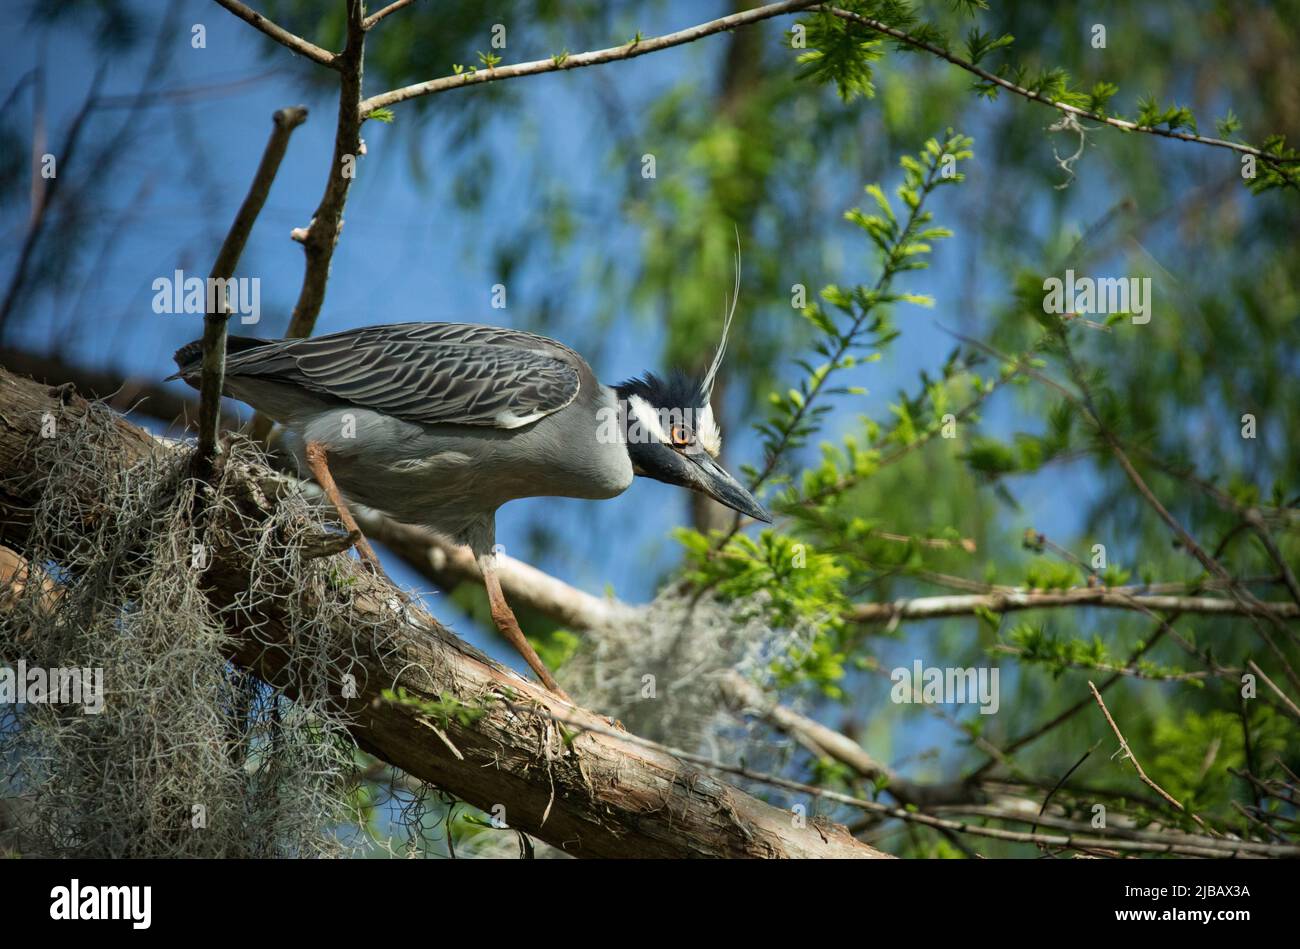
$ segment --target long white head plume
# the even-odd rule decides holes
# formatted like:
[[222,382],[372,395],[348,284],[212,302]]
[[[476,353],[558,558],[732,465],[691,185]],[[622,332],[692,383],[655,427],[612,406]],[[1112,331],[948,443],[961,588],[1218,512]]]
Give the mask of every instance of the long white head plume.
[[722,336],[714,357],[701,385],[705,406],[709,405],[715,380],[724,356],[729,332],[738,300],[741,280],[741,251],[739,233],[737,227],[736,236],[735,273],[733,290],[724,322]]

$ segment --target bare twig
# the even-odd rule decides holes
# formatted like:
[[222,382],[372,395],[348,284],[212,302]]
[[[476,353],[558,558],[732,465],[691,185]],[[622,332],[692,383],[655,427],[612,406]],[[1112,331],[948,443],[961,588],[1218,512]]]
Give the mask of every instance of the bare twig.
[[1274,693],[1293,717],[1300,721],[1300,707],[1275,684],[1262,670],[1254,660],[1248,660],[1247,667],[1259,677]]
[[360,115],[364,118],[376,110],[418,97],[436,94],[452,89],[525,76],[568,70],[635,58],[650,53],[696,41],[708,36],[814,6],[815,0],[785,0],[726,16],[658,37],[630,41],[620,46],[575,54],[559,55],[547,59],[491,68],[481,68],[402,87],[366,99],[360,103]]
[[[58,191],[60,181],[66,176],[66,169],[74,154],[87,119],[96,106],[98,94],[106,67],[101,65],[94,76],[85,100],[72,121],[65,144],[57,158],[60,164],[59,173],[48,179],[37,178],[37,169],[33,167],[33,205],[15,269],[0,307],[0,332],[2,332],[24,285],[28,268],[46,218],[46,214]],[[43,181],[44,187],[38,190],[36,180]]]
[[1282,579],[1295,602],[1300,606],[1300,582],[1271,535],[1259,509],[1249,508],[1244,513],[1245,520],[1254,531],[1281,573]]
[[274,126],[251,186],[220,249],[209,278],[209,297],[214,296],[213,287],[218,288],[205,316],[200,391],[198,465],[210,464],[216,452],[216,438],[224,373],[226,325],[229,313],[224,283],[232,277],[253,225],[265,202],[292,133],[307,117],[306,107],[298,106],[278,110],[273,117]]
[[327,67],[338,68],[336,55],[284,29],[238,0],[215,0],[218,4],[277,42],[293,51]]
[[367,32],[371,29],[379,22],[388,16],[415,2],[415,0],[396,0],[363,20],[363,27]]
[[1133,764],[1141,781],[1146,784],[1179,812],[1186,814],[1209,833],[1216,833],[1197,815],[1189,811],[1146,774],[1139,761],[1133,753],[1122,733],[1111,715],[1094,683],[1090,680],[1088,685],[1118,740],[1125,755]]

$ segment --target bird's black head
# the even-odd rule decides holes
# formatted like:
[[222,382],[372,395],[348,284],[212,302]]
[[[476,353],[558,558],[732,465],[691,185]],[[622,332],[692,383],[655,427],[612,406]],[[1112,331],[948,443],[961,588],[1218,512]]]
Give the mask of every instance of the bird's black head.
[[626,381],[615,387],[625,428],[627,448],[636,474],[703,493],[738,512],[765,522],[771,522],[771,516],[746,489],[716,462],[721,446],[721,433],[709,401],[717,359],[713,368],[704,380],[696,380],[678,371],[661,378],[649,372],[643,377]]
[[698,491],[743,514],[770,523],[771,516],[746,489],[717,463],[722,437],[710,402],[715,380],[722,361],[739,294],[741,273],[738,232],[735,282],[723,325],[722,337],[707,373],[699,380],[677,371],[663,378],[650,373],[616,386],[627,447],[635,474]]

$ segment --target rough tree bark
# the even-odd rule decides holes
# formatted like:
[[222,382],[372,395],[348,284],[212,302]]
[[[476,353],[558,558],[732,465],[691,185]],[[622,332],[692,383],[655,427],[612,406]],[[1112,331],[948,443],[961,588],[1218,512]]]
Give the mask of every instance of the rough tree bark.
[[[418,608],[399,609],[392,586],[342,556],[337,568],[347,574],[352,597],[348,607],[333,619],[331,632],[353,661],[359,696],[348,705],[355,718],[352,733],[362,749],[485,810],[504,805],[507,824],[580,857],[887,857],[853,837],[841,826],[815,819],[800,828],[791,813],[762,802],[664,752],[612,735],[604,718],[570,706],[478,653]],[[85,401],[0,369],[0,541],[21,551],[29,526],[24,517],[41,487],[41,472],[33,470],[31,447],[46,412],[65,419],[87,412]],[[234,471],[243,524],[229,526],[231,540],[213,552],[210,596],[223,605],[241,590],[250,564],[239,537],[267,517],[281,477],[267,469]],[[293,682],[283,653],[265,645],[291,635],[283,614],[261,615],[260,643],[236,628],[232,659],[267,680]],[[485,710],[473,724],[433,721],[412,707],[383,700],[381,691],[398,686],[417,698],[436,699],[443,693]],[[106,463],[130,463],[152,452],[173,450],[121,418],[114,438],[101,446]],[[380,630],[397,650],[382,662],[357,644],[358,630]],[[562,722],[571,739],[565,742],[557,723]],[[311,594],[285,590],[286,597]]]

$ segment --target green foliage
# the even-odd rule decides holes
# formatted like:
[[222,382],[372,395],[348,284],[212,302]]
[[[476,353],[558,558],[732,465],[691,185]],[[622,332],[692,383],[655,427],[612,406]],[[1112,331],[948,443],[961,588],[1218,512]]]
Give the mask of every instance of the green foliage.
[[765,529],[757,538],[742,534],[732,536],[720,550],[716,550],[708,537],[690,529],[680,528],[675,533],[686,553],[686,577],[694,586],[711,589],[726,600],[748,599],[764,591],[770,598],[762,608],[775,627],[791,628],[810,617],[820,629],[841,629],[847,600],[841,586],[847,574],[833,555],[814,550],[796,538]]
[[745,601],[773,628],[793,631],[811,630],[811,641],[794,641],[786,654],[773,660],[779,686],[803,681],[815,684],[825,695],[839,698],[842,694],[839,683],[845,671],[841,643],[848,601],[843,587],[847,573],[833,554],[818,551],[796,538],[767,529],[756,538],[741,534],[733,536],[718,550],[708,536],[683,527],[674,532],[685,551],[684,577],[694,588],[711,590],[724,600]]
[[[1237,713],[1219,709],[1203,712],[1189,711],[1179,716],[1158,719],[1154,727],[1154,756],[1144,760],[1144,765],[1153,779],[1191,811],[1202,814],[1215,812],[1222,820],[1234,815],[1227,805],[1236,793],[1249,791],[1245,783],[1234,779],[1232,772],[1247,770],[1242,719]],[[1265,705],[1248,715],[1254,762],[1270,762],[1288,747],[1287,733],[1293,730],[1280,714]]]
[[554,672],[565,664],[577,651],[581,644],[581,637],[567,629],[555,628],[540,634],[534,634],[529,637],[543,663]]
[[1230,107],[1223,118],[1216,120],[1216,130],[1221,137],[1225,138],[1229,138],[1237,132],[1241,127],[1241,121]]
[[1286,145],[1286,139],[1284,135],[1279,134],[1267,137],[1260,148],[1265,154],[1278,157],[1278,162],[1260,158],[1256,164],[1256,177],[1247,180],[1248,188],[1255,194],[1261,194],[1272,189],[1285,188],[1300,189],[1300,151]]
[[993,655],[1010,652],[1022,663],[1041,666],[1056,680],[1070,670],[1090,670],[1098,672],[1108,672],[1127,667],[1131,668],[1135,676],[1151,679],[1177,679],[1192,687],[1203,687],[1204,679],[1189,677],[1184,669],[1165,666],[1143,659],[1129,665],[1127,657],[1114,655],[1101,635],[1095,634],[1089,638],[1057,635],[1049,632],[1044,624],[1019,623],[1006,633],[1002,644],[990,650]]
[[985,33],[977,26],[972,26],[968,33],[965,44],[966,58],[972,65],[978,65],[990,52],[1011,46],[1014,42],[1014,37],[1008,33],[997,37]]
[[1025,586],[1032,590],[1065,590],[1080,584],[1083,578],[1079,569],[1073,563],[1064,563],[1044,558],[1040,558],[1031,562],[1026,569]]
[[1197,129],[1196,119],[1189,108],[1175,105],[1163,107],[1154,96],[1145,96],[1138,99],[1137,125],[1154,128],[1164,127],[1172,131],[1185,129],[1195,133]]
[[1107,114],[1109,102],[1118,92],[1118,86],[1112,83],[1104,81],[1099,81],[1093,86],[1088,99],[1087,110],[1097,115],[1103,116]]
[[806,24],[808,49],[797,57],[797,61],[805,67],[801,74],[801,78],[817,82],[834,82],[841,99],[847,103],[859,96],[872,99],[875,94],[873,79],[873,64],[883,57],[883,42],[873,38],[859,27],[829,13],[818,12]]
[[900,161],[904,176],[895,193],[907,210],[901,220],[881,186],[873,184],[865,188],[879,213],[868,213],[857,207],[846,212],[845,218],[859,228],[873,245],[879,274],[874,284],[845,288],[831,284],[821,290],[821,298],[829,309],[814,301],[801,312],[816,332],[811,348],[818,361],[796,360],[803,374],[795,387],[770,394],[768,417],[756,426],[763,438],[768,461],[763,472],[750,471],[753,487],[771,478],[782,455],[806,443],[830,408],[820,396],[860,394],[861,389],[827,384],[834,376],[879,358],[884,347],[898,335],[888,316],[888,307],[897,301],[929,306],[929,297],[892,291],[892,282],[899,273],[926,268],[932,242],[952,235],[948,229],[932,225],[933,214],[923,208],[924,200],[940,186],[965,180],[958,163],[971,158],[971,138],[950,131],[944,143],[931,138],[917,155],[905,155]]

